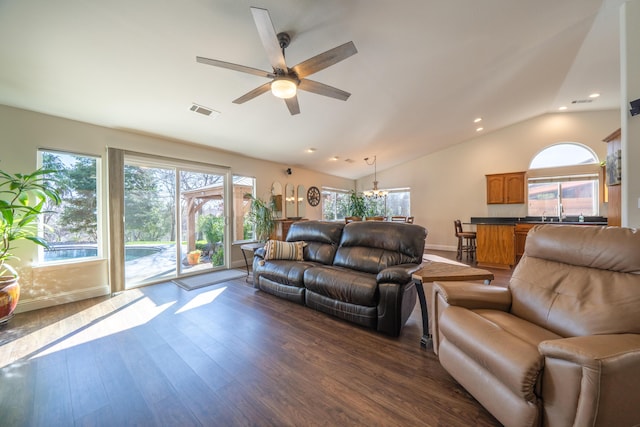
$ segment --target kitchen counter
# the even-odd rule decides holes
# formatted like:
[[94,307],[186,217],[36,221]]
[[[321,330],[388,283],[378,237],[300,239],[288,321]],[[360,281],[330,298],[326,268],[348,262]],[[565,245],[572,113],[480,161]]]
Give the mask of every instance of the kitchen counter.
[[579,222],[577,217],[567,217],[560,223],[557,217],[552,217],[543,222],[541,217],[471,217],[470,224],[476,225],[476,258],[478,267],[509,268],[514,266],[523,254],[528,230],[537,224],[547,224],[559,226],[564,225],[598,226],[607,225],[607,220],[603,217],[585,217],[585,222]]
[[603,217],[585,217],[585,222],[579,222],[578,217],[567,217],[561,223],[557,217],[547,217],[545,221],[541,221],[541,217],[471,217],[469,224],[479,224],[502,225],[531,224],[544,224],[567,225],[607,225],[607,218]]

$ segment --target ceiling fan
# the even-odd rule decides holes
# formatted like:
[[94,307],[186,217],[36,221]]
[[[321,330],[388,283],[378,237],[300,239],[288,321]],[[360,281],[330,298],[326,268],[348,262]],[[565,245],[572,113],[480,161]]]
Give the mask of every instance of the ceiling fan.
[[357,53],[354,43],[350,41],[304,61],[291,68],[287,67],[284,56],[284,49],[289,45],[291,38],[286,32],[276,33],[268,11],[262,8],[250,7],[261,40],[274,71],[271,72],[213,59],[196,56],[197,62],[269,78],[273,80],[254,89],[233,101],[233,103],[241,104],[271,90],[274,95],[284,100],[291,114],[295,115],[300,113],[297,93],[297,89],[345,101],[349,98],[350,93],[316,81],[306,79],[306,77],[337,63]]

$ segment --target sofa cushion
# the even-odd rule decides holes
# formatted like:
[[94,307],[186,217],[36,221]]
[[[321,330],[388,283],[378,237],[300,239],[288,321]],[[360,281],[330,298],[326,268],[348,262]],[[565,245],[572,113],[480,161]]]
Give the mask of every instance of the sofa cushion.
[[304,242],[300,241],[292,242],[286,242],[274,240],[269,240],[265,245],[265,251],[264,260],[290,260],[303,261],[303,252]]
[[376,274],[388,267],[403,264],[421,264],[423,255],[426,235],[426,229],[418,225],[412,224],[373,221],[353,222],[345,225],[339,247],[334,260],[334,265],[369,273]]
[[559,336],[520,319],[508,313],[489,310],[470,310],[460,307],[450,306],[442,314],[439,325],[441,334],[456,347],[504,384],[515,394],[530,402],[536,402],[536,385],[545,360],[536,347],[540,342],[549,339],[557,339]]
[[265,278],[277,283],[279,283],[291,286],[304,287],[303,278],[305,270],[312,267],[317,264],[306,262],[302,262],[290,260],[271,260],[264,264],[260,269],[260,279]]
[[304,260],[316,262],[324,264],[332,264],[342,233],[344,223],[329,222],[323,221],[300,221],[292,224],[287,235],[286,240],[290,242],[295,241],[304,241],[306,244],[304,248]]
[[374,275],[339,267],[331,266],[323,266],[306,269],[304,273],[304,284],[307,289],[321,295],[343,302],[362,306],[375,307],[378,299],[377,290],[376,276]]

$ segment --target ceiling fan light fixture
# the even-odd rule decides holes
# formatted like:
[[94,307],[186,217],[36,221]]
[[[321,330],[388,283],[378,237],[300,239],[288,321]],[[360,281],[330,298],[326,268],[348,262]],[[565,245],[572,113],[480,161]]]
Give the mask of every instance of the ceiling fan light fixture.
[[286,77],[282,77],[274,80],[271,84],[271,91],[273,95],[279,98],[286,99],[296,96],[297,90],[297,86],[296,82],[292,79]]

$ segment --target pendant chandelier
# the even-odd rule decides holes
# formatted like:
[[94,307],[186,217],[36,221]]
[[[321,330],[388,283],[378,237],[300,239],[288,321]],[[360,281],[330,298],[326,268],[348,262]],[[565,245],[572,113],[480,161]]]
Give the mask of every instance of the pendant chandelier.
[[373,187],[371,190],[367,190],[363,191],[364,196],[372,198],[387,197],[388,192],[384,190],[379,190],[378,188],[376,160],[376,156],[375,155],[370,163],[370,159],[368,157],[364,159],[367,164],[374,166],[374,176]]

